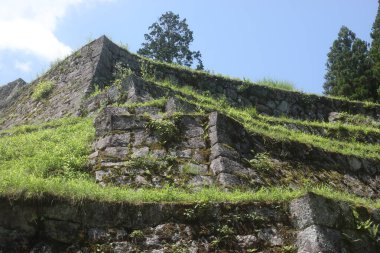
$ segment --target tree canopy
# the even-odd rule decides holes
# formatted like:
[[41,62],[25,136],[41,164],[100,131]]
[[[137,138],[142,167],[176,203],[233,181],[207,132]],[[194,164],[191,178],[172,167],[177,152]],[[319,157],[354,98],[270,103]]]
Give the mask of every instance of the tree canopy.
[[338,38],[334,41],[329,53],[328,54],[328,59],[326,64],[327,70],[325,77],[326,82],[324,84],[325,94],[339,96],[345,96],[354,99],[366,99],[371,97],[369,83],[369,77],[368,77],[371,65],[368,56],[368,44],[364,41],[356,37],[355,33],[343,25],[338,34]]
[[377,15],[374,22],[372,27],[371,36],[372,40],[371,47],[369,54],[372,65],[372,71],[371,71],[374,83],[378,85],[374,85],[373,89],[377,90],[376,91],[377,99],[378,101],[380,97],[380,0],[379,0],[379,4],[378,8]]
[[149,33],[144,35],[146,42],[142,43],[142,48],[139,49],[137,53],[153,59],[170,63],[175,63],[186,66],[192,66],[195,60],[198,62],[197,69],[203,69],[203,64],[201,58],[201,53],[198,51],[190,51],[190,45],[193,40],[193,33],[189,28],[186,19],[180,19],[179,15],[172,12],[166,12],[159,18],[158,22],[153,23],[149,28]]
[[337,38],[333,43],[328,54],[328,59],[326,64],[327,72],[325,76],[324,93],[328,95],[343,96],[353,99],[379,102],[380,94],[380,0],[379,1],[379,6],[376,18],[373,25],[371,34],[372,42],[370,48],[368,43],[356,37],[355,33],[343,25],[340,30]]

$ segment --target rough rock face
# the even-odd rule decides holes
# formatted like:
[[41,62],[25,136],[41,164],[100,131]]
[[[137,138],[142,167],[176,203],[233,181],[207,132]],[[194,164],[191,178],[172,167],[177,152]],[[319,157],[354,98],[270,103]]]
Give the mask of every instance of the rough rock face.
[[0,110],[2,110],[11,104],[13,100],[17,99],[17,97],[20,93],[20,91],[26,84],[26,82],[25,81],[21,79],[18,79],[14,81],[7,84],[3,86],[0,86]]
[[136,73],[145,73],[150,75],[159,80],[168,80],[183,85],[189,85],[200,91],[207,91],[211,93],[226,96],[230,103],[236,106],[255,106],[259,113],[277,116],[284,115],[289,117],[302,119],[327,121],[331,112],[344,111],[353,114],[361,114],[370,116],[376,119],[380,119],[380,107],[375,105],[371,106],[367,106],[359,102],[353,102],[314,95],[309,95],[266,87],[257,85],[249,85],[248,87],[241,81],[226,79],[222,77],[214,76],[209,76],[199,73],[183,70],[179,70],[164,64],[157,64],[143,59],[139,59],[138,56],[131,54],[109,41],[105,41],[105,45],[102,56],[102,80],[108,79],[112,79],[112,74],[114,70],[113,66],[118,62],[129,68]]
[[[14,100],[6,107],[2,108],[0,103],[0,118],[4,118],[4,122],[0,128],[5,128],[15,125],[36,122],[46,121],[72,115],[79,115],[82,101],[89,93],[94,90],[94,85],[98,79],[97,78],[100,67],[99,66],[105,42],[108,39],[103,36],[97,40],[85,46],[61,62],[54,66],[46,73],[41,77],[25,87],[24,86],[23,92],[16,97],[11,99]],[[50,81],[54,86],[51,93],[47,98],[40,100],[33,100],[32,95],[38,85],[42,81]]]
[[[298,253],[317,252],[378,252],[380,245],[377,239],[377,232],[373,234],[373,229],[377,229],[373,225],[379,222],[379,210],[372,210],[369,212],[364,209],[354,209],[344,202],[336,202],[329,199],[324,199],[317,195],[311,193],[301,198],[293,201],[290,205],[290,211],[292,215],[292,219],[295,226],[298,231],[297,239]],[[362,226],[366,221],[373,223],[365,228]]]
[[257,203],[235,204],[224,203],[216,204],[209,203],[185,204],[114,204],[86,201],[80,204],[73,204],[57,199],[47,199],[43,201],[11,201],[1,200],[0,218],[0,249],[4,252],[79,252],[129,252],[212,252],[216,251],[233,252],[246,252],[250,249],[260,249],[269,252],[280,252],[282,246],[294,244],[295,236],[285,207]]
[[[117,89],[114,84],[104,93],[87,100],[87,107],[92,111],[101,104],[108,105],[96,118],[95,125],[97,138],[93,146],[94,152],[90,157],[93,170],[97,181],[103,185],[108,184],[153,187],[161,187],[167,184],[184,185],[196,187],[218,185],[227,188],[237,187],[254,189],[263,186],[278,185],[287,170],[294,171],[294,167],[307,168],[316,183],[328,183],[359,195],[376,196],[380,193],[380,168],[379,161],[329,152],[297,142],[277,140],[260,135],[248,133],[240,123],[220,113],[209,111],[197,114],[196,106],[177,98],[175,92],[167,88],[159,87],[136,76],[132,75],[121,81]],[[159,106],[115,107],[113,103],[124,103],[129,104],[146,102],[166,98],[166,104]],[[335,173],[334,182],[327,172],[327,178],[321,177],[320,167]]]
[[373,227],[363,227],[359,226],[368,220],[375,224],[380,224],[380,211],[352,207],[346,203],[333,201],[311,193],[293,201],[289,205],[285,203],[244,203],[233,204],[229,203],[167,204],[115,204],[86,201],[76,205],[59,199],[47,199],[39,201],[10,201],[3,198],[0,202],[0,249],[4,252],[163,252],[254,252],[295,252],[303,253],[332,252],[336,253],[341,252],[353,253],[360,252],[377,253],[380,246],[379,239],[370,232]]
[[[0,127],[5,128],[18,124],[44,121],[70,115],[78,115],[90,112],[99,108],[86,108],[86,101],[88,97],[97,87],[102,88],[109,85],[115,71],[116,64],[120,63],[125,67],[130,69],[135,73],[139,75],[147,74],[159,80],[167,80],[184,85],[189,85],[200,91],[207,91],[213,94],[226,96],[231,104],[237,106],[254,106],[259,113],[277,116],[283,115],[294,118],[327,121],[330,113],[340,111],[356,114],[367,115],[376,119],[380,119],[380,107],[376,105],[368,105],[358,102],[353,102],[274,89],[265,86],[253,85],[247,86],[244,82],[185,70],[179,70],[167,65],[152,62],[134,55],[119,47],[104,36],[103,36],[85,46],[66,59],[52,67],[47,73],[27,87],[21,96],[18,96],[9,108],[0,108],[0,117],[6,119],[6,123]],[[43,101],[34,101],[31,97],[36,86],[41,81],[51,81],[54,85],[54,89],[47,99]]]

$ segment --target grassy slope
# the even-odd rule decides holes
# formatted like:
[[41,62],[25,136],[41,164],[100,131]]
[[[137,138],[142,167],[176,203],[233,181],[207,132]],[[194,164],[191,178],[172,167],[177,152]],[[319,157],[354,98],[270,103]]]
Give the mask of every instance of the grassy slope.
[[198,192],[193,192],[188,190],[169,187],[162,189],[142,189],[136,190],[127,188],[107,187],[102,187],[96,184],[86,169],[87,154],[91,151],[89,147],[94,137],[94,129],[92,125],[92,119],[84,118],[68,118],[54,121],[38,126],[27,126],[17,127],[0,133],[0,179],[0,195],[11,197],[37,198],[47,194],[79,201],[83,199],[92,199],[101,201],[148,202],[194,202],[211,201],[215,202],[226,201],[234,202],[245,201],[287,201],[300,196],[308,191],[313,191],[325,196],[367,206],[380,207],[380,201],[376,202],[368,199],[361,198],[345,193],[335,191],[330,188],[322,186],[306,187],[295,190],[288,188],[275,187],[262,189],[258,191],[242,191],[226,192],[216,188],[204,189]]
[[[210,110],[218,110],[233,118],[243,124],[249,131],[267,136],[274,139],[289,140],[300,142],[331,152],[340,153],[346,155],[351,155],[364,158],[376,159],[380,159],[380,145],[334,140],[314,135],[292,131],[281,125],[276,125],[266,122],[265,117],[256,115],[254,108],[249,108],[241,109],[232,107],[223,99],[214,99],[208,94],[200,94],[194,91],[189,87],[180,87],[168,82],[156,82],[157,85],[172,89],[180,93],[179,98],[185,100],[190,103],[195,103],[198,107]],[[326,125],[332,126],[335,124],[320,123]],[[348,126],[348,129],[354,129],[354,126]],[[193,99],[187,99],[190,95]]]

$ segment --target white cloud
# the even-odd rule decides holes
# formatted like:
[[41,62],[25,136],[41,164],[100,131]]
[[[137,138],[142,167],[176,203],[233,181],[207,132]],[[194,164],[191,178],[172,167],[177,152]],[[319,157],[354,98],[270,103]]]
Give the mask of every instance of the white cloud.
[[0,0],[0,50],[18,50],[38,56],[50,61],[63,57],[71,52],[71,48],[63,43],[53,34],[58,20],[64,16],[69,8],[83,4],[87,4],[90,2],[98,2],[103,0],[13,0]]
[[19,70],[23,72],[27,73],[31,72],[31,62],[25,62],[15,61],[14,63],[14,67]]

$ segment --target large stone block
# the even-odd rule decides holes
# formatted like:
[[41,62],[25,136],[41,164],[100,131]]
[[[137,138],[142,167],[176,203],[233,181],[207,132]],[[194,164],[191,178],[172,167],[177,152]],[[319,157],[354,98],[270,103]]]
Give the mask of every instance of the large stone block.
[[220,113],[216,112],[212,112],[209,116],[209,130],[210,146],[212,147],[218,143],[222,143],[227,145],[238,151],[243,156],[251,154],[252,145],[251,136],[240,123]]
[[44,233],[46,237],[62,243],[72,243],[78,241],[81,237],[79,236],[80,230],[80,224],[78,223],[74,223],[66,221],[52,220],[47,220],[45,221],[44,222]]
[[135,129],[144,128],[148,121],[145,117],[138,116],[134,115],[111,115],[111,129],[109,130],[130,130]]
[[116,134],[108,135],[106,136],[101,138],[95,142],[94,147],[97,150],[103,150],[107,147],[127,147],[130,142],[130,133],[126,132],[128,133]]
[[186,102],[173,97],[170,97],[167,102],[165,106],[165,111],[170,115],[176,112],[186,112],[184,113],[192,112],[196,110],[196,106],[192,104]]
[[327,227],[332,228],[336,228],[342,224],[342,211],[338,203],[326,198],[317,195],[312,193],[310,193],[305,196],[298,199],[292,201],[290,205],[290,210],[294,224],[299,229],[303,229],[312,225],[318,225]]
[[242,182],[241,181],[237,176],[227,173],[220,173],[219,175],[218,173],[217,179],[218,183],[222,186],[228,188],[241,186]]
[[210,168],[214,175],[217,175],[221,173],[240,174],[249,174],[249,170],[244,167],[240,164],[236,162],[225,157],[217,157],[219,158],[213,160],[211,163]]
[[238,160],[240,159],[240,155],[236,150],[229,146],[225,144],[221,143],[217,143],[211,147],[210,161],[222,156],[232,160]]
[[339,232],[335,230],[316,225],[313,225],[309,227],[298,233],[297,238],[298,253],[333,253],[348,252],[343,250],[342,249],[341,240],[341,236]]

